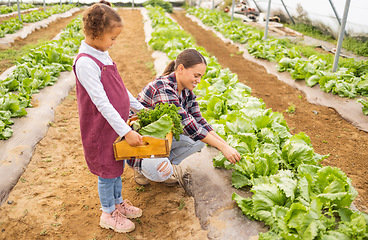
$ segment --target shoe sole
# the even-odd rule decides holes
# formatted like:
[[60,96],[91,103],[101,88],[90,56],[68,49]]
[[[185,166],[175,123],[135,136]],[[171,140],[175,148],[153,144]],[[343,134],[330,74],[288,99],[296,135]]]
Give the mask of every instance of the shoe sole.
[[100,222],[100,226],[105,229],[112,229],[116,232],[121,233],[126,233],[131,232],[135,229],[135,225],[130,229],[116,229],[115,227],[101,221]]
[[138,185],[145,186],[150,184],[149,180],[148,182],[139,182],[139,180],[137,181],[136,179],[135,181]]
[[126,215],[126,217],[131,219],[132,218],[137,218],[142,216],[142,212],[139,213],[134,215]]
[[163,182],[162,184],[168,187],[173,187],[178,185],[180,183],[176,182],[172,183],[167,183]]

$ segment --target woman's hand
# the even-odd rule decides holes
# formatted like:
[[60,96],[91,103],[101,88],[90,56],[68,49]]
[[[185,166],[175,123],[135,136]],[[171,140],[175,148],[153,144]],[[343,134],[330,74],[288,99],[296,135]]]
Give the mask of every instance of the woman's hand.
[[134,147],[139,146],[143,144],[143,138],[140,134],[135,131],[132,130],[130,131],[124,136],[128,144],[132,147]]
[[229,161],[234,164],[240,160],[241,159],[241,155],[239,154],[237,150],[232,147],[225,141],[216,133],[214,131],[210,131],[205,138],[202,139],[203,142],[208,144],[220,150],[227,159]]
[[241,155],[239,154],[237,150],[230,146],[231,145],[226,144],[226,146],[222,149],[220,149],[223,154],[227,159],[229,161],[234,164],[240,160],[241,159]]

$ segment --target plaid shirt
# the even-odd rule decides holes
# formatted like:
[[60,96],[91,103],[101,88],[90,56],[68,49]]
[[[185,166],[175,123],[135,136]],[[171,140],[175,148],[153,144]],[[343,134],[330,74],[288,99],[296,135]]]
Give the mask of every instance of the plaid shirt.
[[164,76],[158,78],[146,85],[141,93],[139,93],[137,98],[139,102],[141,102],[143,106],[152,109],[159,103],[172,103],[179,107],[180,107],[179,114],[183,117],[181,122],[184,127],[184,134],[188,136],[194,140],[200,140],[206,137],[209,131],[213,130],[206,120],[202,117],[196,98],[195,94],[191,91],[187,89],[182,90],[181,96],[179,96],[178,91],[178,87],[176,78],[175,73],[171,73],[170,75]]

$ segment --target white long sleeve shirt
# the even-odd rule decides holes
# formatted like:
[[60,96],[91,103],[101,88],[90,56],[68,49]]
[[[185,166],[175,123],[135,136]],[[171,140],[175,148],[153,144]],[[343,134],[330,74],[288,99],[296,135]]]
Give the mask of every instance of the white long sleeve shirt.
[[[108,98],[101,82],[101,71],[99,67],[91,58],[87,57],[80,57],[76,64],[76,74],[80,83],[85,89],[98,110],[111,126],[118,134],[121,138],[131,130],[131,129],[122,118],[110,102]],[[96,49],[90,46],[83,41],[78,53],[85,53],[90,55],[94,57],[100,61],[105,65],[113,65],[113,62],[108,53],[108,51],[103,52]],[[138,111],[144,108],[142,104],[136,100],[136,98],[127,90],[129,96],[130,104],[130,108],[134,111]]]

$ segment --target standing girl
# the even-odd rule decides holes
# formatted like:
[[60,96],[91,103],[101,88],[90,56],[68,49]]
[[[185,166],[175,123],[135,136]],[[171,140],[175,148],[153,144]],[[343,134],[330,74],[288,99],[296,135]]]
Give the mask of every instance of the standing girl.
[[100,226],[107,229],[111,228],[118,232],[129,232],[134,230],[135,224],[127,218],[134,218],[142,216],[142,210],[132,205],[128,199],[123,200],[121,193],[122,187],[122,181],[121,177],[124,167],[124,161],[114,161],[113,142],[119,136],[124,137],[131,146],[139,146],[142,142],[142,136],[132,130],[126,123],[130,110],[139,111],[143,107],[125,87],[114,62],[110,58],[107,50],[112,46],[122,30],[123,25],[119,14],[106,4],[95,4],[86,11],[83,17],[85,39],[81,45],[73,67],[76,78],[76,86],[81,135],[85,158],[89,169],[92,173],[98,176],[98,192],[103,211],[100,220]]
[[[241,157],[239,153],[222,139],[212,128],[202,116],[193,90],[198,84],[205,73],[207,64],[205,59],[199,52],[194,49],[186,49],[178,55],[176,60],[169,63],[161,77],[156,79],[145,86],[142,92],[138,94],[138,100],[146,107],[152,109],[159,103],[171,103],[180,108],[179,113],[182,117],[182,124],[184,127],[184,134],[181,134],[179,142],[173,139],[169,159],[172,164],[177,165],[187,157],[203,148],[206,143],[220,150],[227,159],[232,163],[239,161]],[[135,178],[137,183],[142,184],[148,184],[149,182],[145,177],[150,179],[143,170],[141,173],[135,171]],[[143,159],[143,165],[145,160]]]

